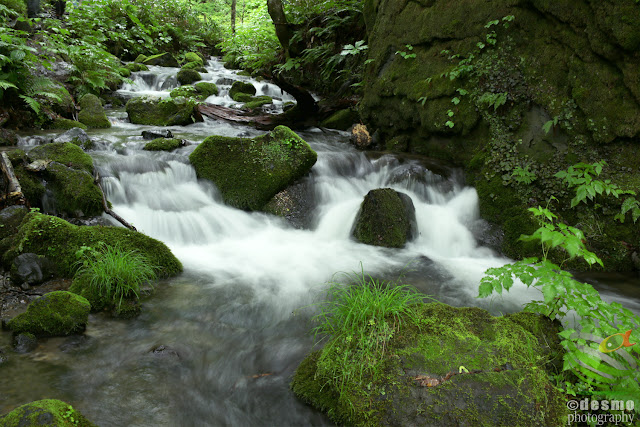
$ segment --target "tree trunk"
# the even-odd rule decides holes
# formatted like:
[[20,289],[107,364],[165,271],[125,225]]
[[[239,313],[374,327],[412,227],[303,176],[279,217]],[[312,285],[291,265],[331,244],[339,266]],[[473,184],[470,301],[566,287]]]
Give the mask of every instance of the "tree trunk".
[[268,12],[274,24],[277,37],[281,45],[289,55],[293,56],[290,51],[290,40],[292,36],[283,7],[282,0],[267,0]]
[[235,35],[236,17],[236,6],[237,0],[232,0],[231,7],[231,29],[232,35]]

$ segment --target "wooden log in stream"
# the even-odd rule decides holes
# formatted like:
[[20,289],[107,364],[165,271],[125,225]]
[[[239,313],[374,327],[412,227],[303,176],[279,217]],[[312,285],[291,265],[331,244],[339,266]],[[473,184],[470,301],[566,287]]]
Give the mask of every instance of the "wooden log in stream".
[[7,206],[17,204],[25,204],[26,200],[24,196],[19,182],[15,175],[11,162],[6,152],[2,152],[0,159],[0,167],[2,171],[5,183],[4,194],[0,198],[0,205]]

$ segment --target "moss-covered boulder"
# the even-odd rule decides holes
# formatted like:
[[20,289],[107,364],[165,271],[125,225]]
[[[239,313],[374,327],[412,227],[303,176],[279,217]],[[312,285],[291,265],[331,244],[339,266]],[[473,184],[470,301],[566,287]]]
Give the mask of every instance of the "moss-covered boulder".
[[199,72],[195,70],[191,69],[181,69],[177,75],[177,80],[181,85],[185,85],[193,83],[197,81],[202,80],[202,78]]
[[171,151],[185,145],[181,139],[169,138],[158,138],[149,142],[145,145],[143,149],[149,151]]
[[79,128],[84,130],[88,129],[88,126],[78,121],[57,117],[49,126],[50,129],[59,129],[66,130],[75,128]]
[[336,112],[321,122],[321,126],[332,129],[343,130],[345,131],[351,127],[354,123],[358,121],[358,116],[356,112],[350,109],[344,109]]
[[254,97],[250,97],[248,101],[246,101],[243,107],[244,108],[251,109],[255,109],[260,108],[265,105],[271,104],[273,101],[271,97],[266,95],[262,95],[260,96]]
[[26,312],[19,315],[9,321],[6,326],[16,334],[29,333],[39,336],[64,336],[83,332],[88,321],[88,317],[91,307],[89,302],[83,297],[67,291],[55,291],[46,294],[30,303]]
[[183,70],[192,70],[196,71],[200,73],[205,73],[206,69],[202,66],[202,63],[198,62],[189,62],[187,63],[180,68]]
[[196,53],[192,52],[189,52],[185,54],[185,61],[188,63],[194,62],[199,63],[201,67],[204,63],[202,57]]
[[93,162],[92,158],[76,145],[68,142],[57,142],[38,146],[29,151],[27,155],[30,161],[41,160],[47,160],[54,161],[72,168],[82,170],[93,173]]
[[567,409],[564,395],[551,384],[548,374],[557,372],[547,361],[562,358],[557,326],[547,319],[534,315],[521,318],[517,316],[492,317],[487,311],[477,308],[454,308],[439,302],[416,306],[416,322],[404,320],[384,347],[375,356],[383,359],[378,371],[368,374],[359,380],[354,372],[342,385],[342,395],[336,386],[340,379],[343,356],[347,351],[358,351],[366,344],[353,337],[337,346],[326,344],[324,349],[310,354],[298,367],[291,385],[295,394],[304,401],[328,414],[338,425],[402,425],[435,426],[463,425],[484,426],[508,425],[519,426],[558,426],[566,423]]
[[77,120],[91,128],[110,128],[111,124],[106,115],[105,111],[99,98],[92,94],[86,94],[79,100],[80,110]]
[[129,69],[125,67],[119,67],[117,70],[117,71],[122,77],[127,78],[131,76],[132,71]]
[[84,246],[97,248],[101,242],[107,242],[111,245],[117,245],[124,250],[133,250],[138,251],[145,255],[153,265],[158,266],[158,275],[163,276],[172,276],[182,271],[182,265],[165,244],[138,232],[119,227],[87,226],[76,226],[60,218],[35,212],[31,212],[25,216],[18,229],[17,233],[11,237],[9,248],[3,255],[3,264],[8,265],[18,255],[22,253],[33,253],[45,256],[55,262],[58,275],[62,277],[72,277],[78,266],[76,253]]
[[73,98],[64,85],[57,81],[46,77],[32,77],[30,84],[32,93],[28,95],[39,101],[41,109],[47,111],[66,117],[70,117],[75,111],[75,104]]
[[134,61],[134,63],[139,63],[141,64],[145,62],[148,58],[147,56],[143,54],[139,54]]
[[[235,81],[232,85],[229,91],[229,96],[234,100],[238,102],[246,102],[250,100],[250,97],[254,96],[257,92],[255,86],[250,83],[242,81]],[[244,94],[244,98],[243,98],[241,94]],[[248,94],[249,98],[246,98]]]
[[132,72],[147,71],[149,71],[149,69],[145,64],[139,63],[129,63],[125,65],[125,69],[126,68]]
[[70,405],[63,401],[52,399],[45,399],[36,401],[23,405],[0,417],[0,424],[5,427],[25,427],[48,426],[66,426],[89,427],[97,427],[92,423]]
[[278,126],[270,133],[254,138],[241,138],[212,136],[204,140],[194,151],[189,158],[194,167],[199,178],[207,179],[215,183],[222,194],[225,203],[241,209],[259,210],[277,193],[302,176],[309,172],[316,161],[317,155],[302,138],[285,126]]
[[402,247],[417,234],[417,228],[414,204],[409,196],[389,188],[372,190],[365,196],[355,220],[352,233],[353,237],[365,244],[395,248]]
[[125,107],[131,123],[159,126],[188,125],[194,123],[196,119],[194,108],[196,104],[194,100],[183,97],[169,98],[163,99],[148,97],[136,97],[128,101]]
[[218,95],[219,90],[216,84],[211,82],[199,82],[194,85],[196,90],[201,98],[201,99],[205,99],[210,96],[214,95]]

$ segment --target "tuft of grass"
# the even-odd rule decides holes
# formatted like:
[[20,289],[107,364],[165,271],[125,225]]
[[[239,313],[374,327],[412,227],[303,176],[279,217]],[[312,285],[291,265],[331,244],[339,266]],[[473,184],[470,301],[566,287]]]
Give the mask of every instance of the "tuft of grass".
[[381,374],[384,368],[384,358],[388,344],[403,322],[407,321],[417,323],[416,305],[424,303],[425,296],[409,286],[375,279],[362,273],[345,274],[346,285],[337,281],[329,282],[328,297],[326,301],[316,304],[320,311],[313,319],[319,323],[313,330],[316,337],[330,338],[320,354],[317,364],[317,377],[322,379],[338,392],[339,400],[353,409],[353,403],[349,401],[347,391],[356,389],[366,392]]
[[134,297],[139,298],[140,286],[156,279],[156,266],[152,264],[146,256],[136,250],[123,249],[117,244],[112,246],[103,243],[96,249],[83,247],[82,251],[83,261],[76,273],[76,277],[82,276],[91,287],[95,289],[100,296],[111,302],[119,308],[124,298]]

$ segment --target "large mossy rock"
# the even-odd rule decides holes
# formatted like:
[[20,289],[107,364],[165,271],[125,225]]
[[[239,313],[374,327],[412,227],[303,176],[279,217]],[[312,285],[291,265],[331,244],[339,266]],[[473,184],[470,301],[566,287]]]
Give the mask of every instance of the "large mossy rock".
[[93,178],[93,159],[78,146],[70,142],[56,142],[33,148],[27,155],[32,162],[37,160],[47,162],[44,171],[37,173],[30,172],[21,167],[19,181],[29,184],[30,180],[38,182],[39,178],[44,178],[48,186],[52,189],[55,203],[54,209],[56,213],[72,217],[84,217],[100,215],[103,211],[102,194]]
[[177,80],[181,85],[185,85],[193,83],[197,81],[202,80],[202,77],[199,72],[194,69],[182,68],[177,74]]
[[257,90],[253,84],[247,82],[239,81],[235,81],[232,85],[229,91],[229,96],[234,100],[238,102],[246,102],[250,101],[252,97],[256,94]]
[[[550,383],[549,374],[559,372],[548,360],[562,360],[562,349],[559,342],[557,325],[547,319],[528,313],[493,318],[487,311],[477,308],[456,308],[440,303],[429,303],[416,308],[418,323],[403,322],[380,356],[384,358],[384,366],[376,377],[364,377],[360,383],[351,377],[345,382],[341,399],[332,379],[326,376],[325,364],[339,363],[342,354],[324,354],[325,350],[336,351],[336,346],[328,346],[307,356],[298,367],[291,385],[294,392],[299,398],[326,413],[338,424],[354,425],[443,426],[463,425],[476,426],[559,426],[566,422],[567,413],[565,396]],[[462,365],[470,373],[460,373]]]
[[408,195],[401,193],[389,188],[372,190],[366,195],[361,205],[354,224],[352,234],[357,240],[365,244],[395,248],[401,248],[417,234],[417,228],[415,212],[415,208],[411,199]]
[[38,298],[29,304],[26,312],[19,315],[9,321],[6,326],[16,334],[25,333],[30,333],[36,336],[64,336],[84,332],[92,305],[83,297],[67,291],[53,291]]
[[165,244],[138,232],[119,227],[87,226],[76,226],[60,218],[33,212],[25,216],[18,229],[17,233],[11,236],[7,246],[8,250],[3,254],[3,264],[8,266],[17,255],[24,253],[33,253],[45,256],[55,263],[58,275],[65,277],[72,277],[78,267],[76,254],[83,246],[97,248],[101,242],[107,242],[111,245],[117,245],[124,250],[132,250],[141,252],[154,265],[158,267],[158,275],[163,276],[172,276],[182,271],[182,265]]
[[79,100],[80,110],[78,114],[78,121],[86,125],[91,128],[110,128],[111,124],[106,115],[105,111],[99,98],[92,94],[86,94]]
[[126,110],[131,123],[158,126],[175,126],[186,125],[194,123],[196,119],[194,108],[196,104],[194,100],[182,97],[170,98],[163,99],[147,97],[136,97],[128,101],[126,105]]
[[5,427],[69,426],[86,427],[95,427],[95,425],[78,412],[70,405],[62,401],[53,399],[45,399],[36,401],[23,405],[0,417],[0,424]]
[[157,138],[145,144],[142,150],[151,151],[171,151],[185,145],[182,140],[174,138]]
[[285,126],[278,126],[270,133],[254,138],[240,138],[217,136],[208,137],[196,148],[189,158],[195,169],[198,177],[210,180],[217,186],[226,204],[242,209],[259,210],[277,193],[310,171],[317,158],[317,154],[302,138]]

